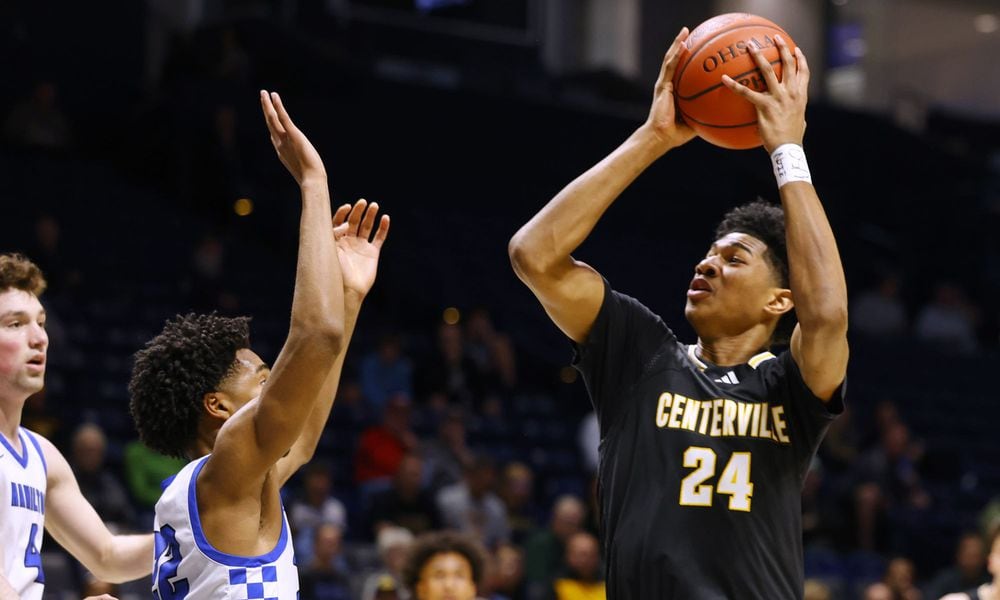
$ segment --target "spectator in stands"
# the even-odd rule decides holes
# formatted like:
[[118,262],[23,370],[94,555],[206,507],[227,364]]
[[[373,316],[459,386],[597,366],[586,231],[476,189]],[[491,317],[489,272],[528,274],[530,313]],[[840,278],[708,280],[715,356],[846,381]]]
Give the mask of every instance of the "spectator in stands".
[[978,532],[970,531],[962,534],[959,539],[955,554],[955,564],[937,573],[925,590],[925,598],[935,600],[950,593],[956,593],[975,588],[989,581],[989,577],[986,569],[986,550],[983,539]]
[[410,596],[407,590],[403,585],[403,574],[404,564],[414,542],[414,535],[409,531],[401,527],[389,526],[381,529],[378,534],[376,543],[381,564],[380,568],[375,572],[368,575],[364,581],[361,594],[362,600],[373,600],[377,598],[381,598],[389,592],[396,594],[388,596],[407,600]]
[[302,492],[291,501],[287,515],[296,545],[297,559],[303,562],[308,562],[313,550],[310,543],[314,536],[314,530],[323,523],[335,524],[342,532],[347,530],[347,514],[343,503],[332,495],[331,466],[323,460],[313,460],[304,467],[302,474]]
[[883,434],[881,445],[863,455],[856,466],[855,513],[858,535],[857,540],[859,547],[868,550],[886,548],[888,541],[878,531],[885,533],[881,523],[888,513],[902,514],[910,511],[917,512],[927,509],[930,504],[930,497],[923,487],[918,469],[917,461],[910,443],[909,429],[904,423],[898,422],[887,426]]
[[987,558],[987,569],[992,577],[992,581],[962,593],[945,595],[941,600],[997,600],[1000,596],[1000,529],[996,529],[990,539],[989,547],[989,554]]
[[144,514],[140,515],[144,527],[151,530],[153,522],[153,510],[162,493],[161,483],[165,480],[176,473],[187,464],[184,460],[159,454],[150,449],[138,440],[134,440],[126,445],[124,453],[124,464],[126,475],[126,482],[130,492]]
[[314,600],[350,600],[350,568],[343,553],[342,544],[343,531],[341,527],[331,522],[324,522],[312,529],[312,556],[300,570],[300,593],[302,597]]
[[851,331],[877,339],[897,337],[905,333],[907,328],[906,310],[899,296],[899,280],[893,273],[883,277],[874,288],[867,289],[860,293],[851,304]]
[[462,329],[456,324],[442,323],[438,329],[438,341],[436,351],[420,370],[420,395],[429,399],[434,396],[441,395],[450,403],[458,403],[468,407],[474,406],[476,400],[482,397],[483,386],[476,363],[466,354]]
[[105,465],[107,439],[102,429],[97,424],[87,423],[80,426],[73,435],[70,462],[76,475],[82,493],[108,527],[114,531],[127,531],[134,528],[135,513],[123,484],[119,480]]
[[896,557],[889,560],[883,581],[890,589],[894,600],[922,600],[922,594],[915,585],[916,577],[914,564],[910,559],[903,557]]
[[826,436],[819,450],[818,455],[822,459],[824,467],[828,468],[835,476],[848,472],[860,453],[860,434],[853,411],[850,406],[845,406],[844,411],[839,418],[831,423]]
[[361,436],[355,460],[355,479],[360,484],[387,482],[396,473],[405,454],[416,451],[418,446],[418,439],[411,427],[411,414],[412,410],[410,398],[401,392],[391,396],[386,404],[381,423],[367,429]]
[[375,351],[365,355],[361,362],[360,371],[360,383],[371,414],[381,414],[389,397],[399,393],[411,398],[413,393],[412,374],[413,369],[410,359],[403,354],[401,338],[395,334],[385,334],[379,339]]
[[403,576],[406,589],[411,591],[415,600],[474,600],[477,596],[477,589],[483,579],[485,559],[483,550],[472,538],[453,532],[440,532],[422,536],[416,542],[406,560]]
[[432,493],[422,487],[423,475],[423,463],[420,457],[414,454],[407,454],[402,460],[389,489],[377,493],[371,497],[368,520],[373,535],[377,535],[382,528],[392,525],[406,528],[416,536],[441,527],[442,520]]
[[52,150],[63,150],[69,147],[72,141],[72,134],[69,119],[59,105],[57,85],[49,81],[42,81],[35,85],[29,98],[15,105],[8,115],[4,124],[4,136],[7,141],[16,145]]
[[441,489],[437,495],[437,505],[447,527],[472,535],[489,549],[500,543],[510,540],[510,532],[504,505],[494,492],[497,477],[495,463],[491,458],[478,455],[466,470],[462,481]]
[[573,535],[583,530],[583,525],[586,512],[584,504],[575,496],[565,495],[558,498],[554,504],[549,528],[534,535],[527,543],[525,549],[526,577],[529,588],[529,597],[536,598],[539,590],[547,588],[556,574],[565,568],[564,564],[566,541]]
[[942,282],[935,287],[932,300],[920,310],[916,320],[915,333],[920,340],[935,345],[942,350],[963,354],[973,353],[977,349],[976,328],[979,317],[979,309],[969,301],[961,288],[952,283]]
[[464,473],[472,464],[474,457],[466,442],[466,428],[464,423],[465,413],[460,407],[454,407],[446,410],[439,423],[437,439],[424,442],[421,453],[424,458],[430,489],[434,492],[460,481]]
[[588,532],[578,532],[569,537],[566,544],[565,568],[553,581],[551,599],[556,600],[602,600],[606,597],[605,586],[602,576],[602,568],[597,538]]
[[506,543],[498,545],[495,551],[491,586],[495,596],[508,600],[526,600],[524,561],[523,551],[517,546]]
[[511,541],[517,544],[523,544],[535,533],[539,525],[539,521],[534,501],[534,474],[528,465],[520,462],[511,462],[504,467],[499,496],[505,507],[507,518],[511,533]]
[[480,376],[489,389],[512,389],[517,383],[516,362],[513,345],[507,335],[496,331],[491,316],[486,308],[481,307],[471,310],[465,322],[465,351],[477,366]]
[[333,523],[345,531],[347,525],[346,510],[342,502],[332,495],[332,489],[331,466],[324,460],[313,460],[304,467],[302,474],[302,495],[292,501],[288,515],[292,531],[302,531],[312,529],[323,523]]

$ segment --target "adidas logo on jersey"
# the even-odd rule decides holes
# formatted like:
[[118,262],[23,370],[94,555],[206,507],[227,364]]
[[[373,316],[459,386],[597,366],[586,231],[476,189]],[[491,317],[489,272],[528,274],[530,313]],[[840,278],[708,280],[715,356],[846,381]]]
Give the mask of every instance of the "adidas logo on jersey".
[[732,384],[734,385],[740,383],[734,371],[730,370],[729,372],[720,378],[715,379],[714,381],[720,383]]

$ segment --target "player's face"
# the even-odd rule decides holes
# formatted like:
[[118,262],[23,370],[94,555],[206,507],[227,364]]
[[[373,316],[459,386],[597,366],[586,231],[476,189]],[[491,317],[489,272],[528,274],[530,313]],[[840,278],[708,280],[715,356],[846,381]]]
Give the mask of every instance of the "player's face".
[[48,337],[45,329],[46,317],[45,312],[37,297],[28,292],[15,289],[8,289],[0,294],[0,395],[26,398],[43,388],[48,342]]
[[222,389],[234,404],[234,412],[260,396],[264,385],[270,373],[269,366],[257,355],[251,349],[239,349],[236,355],[236,367],[223,384]]
[[417,600],[474,600],[476,596],[476,588],[473,578],[471,566],[466,558],[460,554],[453,552],[434,555],[421,569],[420,576],[415,589]]
[[714,338],[738,335],[768,320],[776,320],[780,313],[775,315],[776,301],[783,297],[790,298],[790,292],[779,287],[778,279],[767,259],[767,245],[755,237],[741,233],[730,233],[716,241],[695,268],[695,274],[687,292],[685,315],[700,337]]

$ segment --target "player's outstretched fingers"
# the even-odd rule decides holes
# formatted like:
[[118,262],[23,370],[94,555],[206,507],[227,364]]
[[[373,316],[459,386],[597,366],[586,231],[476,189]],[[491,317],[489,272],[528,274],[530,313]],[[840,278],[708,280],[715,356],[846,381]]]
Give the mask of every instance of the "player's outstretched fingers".
[[797,68],[799,91],[804,93],[808,91],[808,86],[810,75],[809,67],[805,56],[800,48],[796,47],[794,52],[796,60]]
[[379,225],[374,238],[373,243],[375,247],[380,249],[386,240],[389,231],[390,223],[390,219],[389,215],[383,215],[380,220]]
[[368,201],[362,198],[356,201],[352,208],[348,217],[349,231],[350,235],[358,235],[359,226],[361,222],[368,205]]
[[351,208],[350,204],[346,203],[338,207],[332,218],[332,223],[334,227],[338,227],[345,222],[350,212]]
[[675,72],[683,46],[689,32],[687,27],[683,27],[675,38],[665,55],[656,85],[657,89],[663,89],[667,84],[672,84],[674,72]]
[[260,95],[262,108],[265,118],[266,123],[271,134],[271,140],[273,144],[277,142],[276,138],[287,133],[281,123],[272,101],[271,96],[266,90],[261,90]]
[[751,43],[747,45],[750,54],[765,80],[768,90],[772,93],[777,91],[779,84],[777,77],[769,61],[756,45]]
[[289,131],[295,129],[295,126],[283,105],[282,101],[278,93],[272,91],[271,95],[271,99],[276,111],[279,120],[284,130]]
[[778,49],[782,64],[782,82],[794,85],[797,79],[798,71],[798,67],[786,40],[780,34],[776,34],[774,37]]
[[372,202],[368,207],[360,226],[359,234],[358,235],[366,241],[370,240],[371,236],[379,210],[379,206],[376,202]]

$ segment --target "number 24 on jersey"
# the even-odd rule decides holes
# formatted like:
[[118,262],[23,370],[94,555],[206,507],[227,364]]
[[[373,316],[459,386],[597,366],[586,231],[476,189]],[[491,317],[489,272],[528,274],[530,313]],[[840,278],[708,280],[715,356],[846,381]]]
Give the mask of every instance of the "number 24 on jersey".
[[681,481],[679,504],[683,506],[693,506],[708,507],[712,505],[714,492],[729,496],[728,510],[750,512],[754,485],[750,480],[751,456],[750,452],[734,452],[723,470],[715,486],[704,482],[715,476],[716,471],[717,455],[712,448],[692,446],[686,449],[683,456],[683,466],[695,469]]

